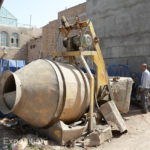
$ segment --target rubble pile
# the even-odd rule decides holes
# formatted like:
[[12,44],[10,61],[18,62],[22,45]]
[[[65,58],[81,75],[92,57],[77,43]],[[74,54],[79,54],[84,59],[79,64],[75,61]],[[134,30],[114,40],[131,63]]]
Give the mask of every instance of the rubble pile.
[[108,125],[101,125],[97,126],[94,131],[89,134],[86,134],[79,138],[73,141],[68,142],[66,145],[66,147],[65,146],[58,146],[55,142],[50,140],[46,137],[40,133],[39,134],[38,130],[29,125],[19,118],[7,119],[9,118],[5,118],[0,120],[0,134],[1,132],[0,139],[0,149],[9,150],[29,150],[50,149],[61,149],[61,150],[65,149],[69,149],[68,147],[77,147],[78,149],[82,148],[99,146],[100,145],[106,141],[110,141],[111,137],[112,139],[112,134],[111,127]]
[[[27,124],[19,118],[7,119],[9,118],[4,118],[0,120],[0,149],[17,150],[23,150],[27,148],[39,148],[44,146],[48,146],[49,144],[49,140],[45,137],[41,137],[37,131],[36,129],[31,126]],[[51,143],[52,145],[52,142]]]

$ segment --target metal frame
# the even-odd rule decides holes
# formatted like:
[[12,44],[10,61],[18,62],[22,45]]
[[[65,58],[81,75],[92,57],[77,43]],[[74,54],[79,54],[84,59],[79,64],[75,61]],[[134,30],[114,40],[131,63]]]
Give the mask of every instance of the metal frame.
[[[59,29],[59,30],[62,34],[63,37],[68,37],[68,36],[71,31],[71,30],[75,30],[79,29],[88,28],[89,31],[91,35],[93,42],[93,46],[95,50],[85,51],[75,51],[61,52],[57,52],[53,55],[53,59],[57,58],[58,57],[63,57],[71,63],[77,58],[79,58],[84,66],[86,70],[90,80],[90,106],[89,117],[90,115],[89,124],[89,130],[92,131],[94,127],[93,126],[93,121],[94,115],[93,117],[94,109],[94,100],[95,92],[98,97],[98,95],[101,89],[101,86],[109,85],[108,76],[107,72],[105,68],[105,64],[104,61],[99,44],[99,41],[95,33],[92,22],[88,20],[89,21],[83,22],[79,22],[78,19],[74,25],[69,25],[66,21],[63,23],[67,24],[65,27],[65,25],[60,28]],[[89,56],[94,63],[95,63],[97,68],[96,81],[96,92],[95,90],[95,79],[84,57],[85,56]]]

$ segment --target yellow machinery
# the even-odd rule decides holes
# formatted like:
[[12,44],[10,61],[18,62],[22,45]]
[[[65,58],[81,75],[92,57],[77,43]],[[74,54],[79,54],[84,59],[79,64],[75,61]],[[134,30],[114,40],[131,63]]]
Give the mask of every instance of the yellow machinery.
[[[60,33],[61,32],[64,39],[68,39],[69,36],[75,29],[78,33],[79,31],[84,32],[88,32],[92,39],[93,50],[87,50],[89,49],[83,50],[81,46],[81,50],[75,51],[70,51],[68,48],[67,52],[58,52],[53,55],[53,57],[54,61],[57,57],[62,57],[67,60],[72,64],[77,65],[76,60],[76,59],[80,59],[87,72],[88,76],[90,80],[90,108],[89,113],[90,117],[89,128],[91,131],[93,128],[93,119],[94,101],[95,93],[98,98],[102,93],[103,91],[102,92],[103,87],[107,88],[109,97],[108,100],[111,100],[112,98],[111,89],[110,91],[108,76],[105,66],[104,60],[103,58],[99,44],[99,39],[98,39],[94,30],[92,22],[89,20],[84,22],[80,22],[78,17],[75,18],[75,23],[74,25],[70,25],[64,16],[63,18],[62,16],[62,25],[59,29]],[[96,67],[96,84],[95,82],[95,78],[90,69],[84,57],[86,56],[87,58],[87,56],[95,63]],[[85,29],[86,31],[83,30]],[[82,39],[82,34],[81,37]]]

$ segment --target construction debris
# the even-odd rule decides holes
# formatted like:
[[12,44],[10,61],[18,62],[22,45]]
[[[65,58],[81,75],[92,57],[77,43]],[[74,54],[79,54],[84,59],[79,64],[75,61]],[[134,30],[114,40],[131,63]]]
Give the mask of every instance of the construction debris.
[[61,121],[58,122],[48,129],[42,130],[42,134],[43,133],[49,137],[50,139],[55,140],[58,144],[62,145],[66,145],[68,142],[76,139],[80,137],[87,129],[87,124],[83,126],[79,126],[71,127],[65,124]]
[[95,131],[91,133],[85,138],[84,143],[84,147],[94,147],[98,146],[102,144],[106,141],[111,140],[112,136],[112,134],[111,127],[107,125],[105,126],[101,126],[99,125],[95,130]]
[[[38,130],[37,130],[19,118],[11,119],[5,118],[1,120],[0,121],[1,122],[0,129],[0,134],[1,132],[0,139],[0,149],[4,149],[9,150],[7,149],[17,150],[21,150],[26,148],[27,147],[38,147],[47,146],[49,145],[49,141],[47,137],[41,136],[38,132]],[[9,123],[9,127],[8,125]]]
[[110,79],[110,83],[114,99],[116,105],[118,109],[121,113],[127,113],[129,112],[131,97],[132,88],[133,82],[132,78],[122,77],[118,78],[117,76],[116,78]]
[[17,125],[18,123],[18,122],[17,118],[10,119],[6,118],[5,118],[1,120],[0,121],[0,125],[2,125],[6,127],[10,127],[9,128]]
[[114,102],[115,101],[110,101],[108,102],[107,102],[100,107],[100,111],[101,111],[105,119],[109,125],[116,129],[120,129],[118,130],[122,133],[126,131],[127,131],[127,126],[126,128],[125,122],[119,112]]
[[11,144],[11,146],[12,150],[24,150],[28,145],[28,139],[26,138],[21,139],[20,141],[17,141],[19,142],[15,144]]

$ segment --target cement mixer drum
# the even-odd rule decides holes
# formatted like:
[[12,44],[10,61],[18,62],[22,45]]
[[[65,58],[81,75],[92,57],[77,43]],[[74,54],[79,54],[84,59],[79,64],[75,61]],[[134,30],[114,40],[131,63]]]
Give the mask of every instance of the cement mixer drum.
[[39,59],[33,62],[21,69],[14,73],[7,71],[3,73],[0,83],[1,87],[0,92],[0,109],[3,113],[8,114],[6,113],[12,112],[26,121],[32,125],[39,128],[53,125],[57,120],[61,120],[66,123],[70,123],[80,118],[84,114],[87,109],[89,105],[90,89],[88,80],[86,76],[83,72],[72,65],[68,64],[58,63],[46,60]]

